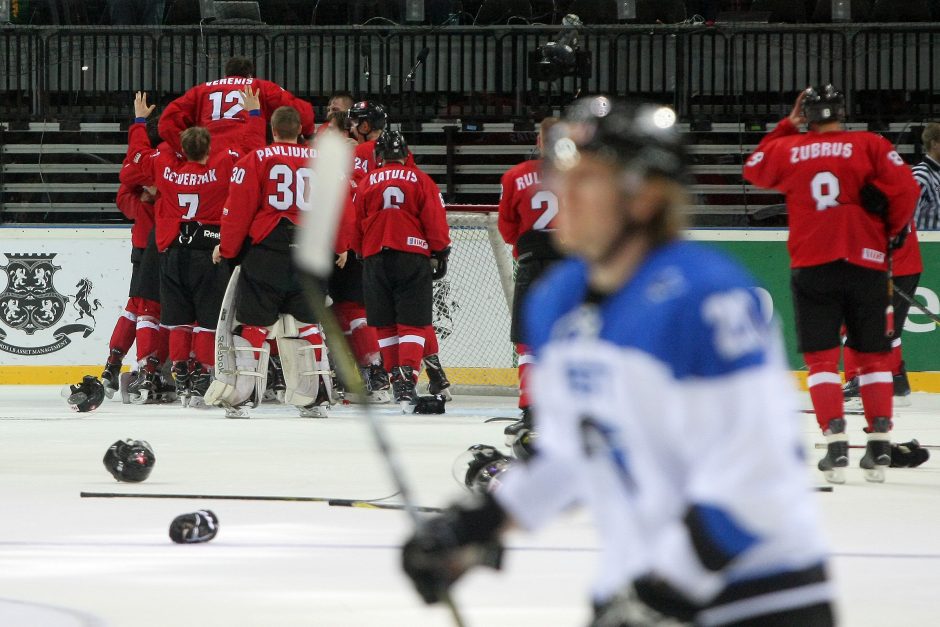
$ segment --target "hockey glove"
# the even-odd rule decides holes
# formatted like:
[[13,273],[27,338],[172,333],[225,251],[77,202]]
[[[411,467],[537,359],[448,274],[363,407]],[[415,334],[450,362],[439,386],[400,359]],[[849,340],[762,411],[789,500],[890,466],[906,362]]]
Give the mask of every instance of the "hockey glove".
[[915,438],[908,442],[892,444],[891,449],[891,460],[890,467],[897,468],[913,468],[919,466],[929,459],[929,451],[923,448]]
[[893,251],[901,248],[904,244],[908,235],[910,234],[910,227],[908,224],[899,234],[889,240],[889,250]]
[[449,255],[451,251],[451,247],[449,246],[444,249],[439,251],[433,251],[430,256],[432,272],[432,280],[435,281],[442,279],[446,276],[448,264]]
[[887,217],[888,207],[888,199],[882,191],[871,183],[867,183],[861,188],[859,193],[861,206],[867,211],[883,218]]
[[699,609],[687,599],[677,590],[664,581],[647,576],[636,580],[630,588],[606,602],[595,606],[595,616],[589,627],[676,627],[691,626]]
[[486,566],[496,569],[500,568],[503,549],[498,539],[498,532],[506,521],[506,514],[492,496],[488,494],[467,502],[453,505],[445,510],[443,514],[429,519],[419,527],[403,547],[402,558],[403,569],[410,578],[424,601],[429,604],[440,602],[446,595],[451,586],[470,568],[476,566]]

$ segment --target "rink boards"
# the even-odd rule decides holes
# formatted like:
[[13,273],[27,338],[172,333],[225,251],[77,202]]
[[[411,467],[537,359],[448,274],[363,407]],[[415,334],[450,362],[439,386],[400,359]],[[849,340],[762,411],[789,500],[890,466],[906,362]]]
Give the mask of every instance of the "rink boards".
[[[89,373],[97,373],[106,355],[111,331],[127,300],[131,252],[128,227],[74,228],[70,227],[38,228],[0,228],[0,384],[47,384],[72,382]],[[804,365],[796,352],[785,229],[730,230],[694,229],[688,234],[693,239],[710,242],[738,257],[756,277],[782,326],[791,367],[799,373]],[[477,328],[491,331],[467,345],[456,338],[442,340],[442,358],[454,383],[485,383],[509,386],[515,385],[511,346],[492,330],[493,311],[488,307],[464,307],[460,315],[479,319],[459,320],[456,327],[474,330],[469,335],[478,336]],[[940,392],[940,334],[931,319],[913,309],[905,326],[904,354],[914,390]],[[922,233],[920,238],[925,270],[915,296],[932,312],[940,314],[940,279],[930,269],[940,267],[940,234]],[[463,302],[498,302],[498,292],[491,281],[464,281]],[[481,341],[506,345],[506,350],[469,354]],[[504,312],[504,330],[508,337],[508,311]]]

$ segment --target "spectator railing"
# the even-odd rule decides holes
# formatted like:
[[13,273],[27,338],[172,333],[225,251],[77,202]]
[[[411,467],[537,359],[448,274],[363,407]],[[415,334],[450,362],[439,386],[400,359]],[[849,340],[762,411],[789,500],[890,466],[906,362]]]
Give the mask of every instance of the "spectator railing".
[[[653,98],[675,106],[683,118],[775,117],[785,112],[795,92],[809,84],[830,81],[845,89],[852,114],[895,119],[940,113],[940,99],[933,94],[940,81],[940,27],[919,24],[790,25],[774,24],[710,27],[690,25],[624,26],[588,26],[581,33],[582,49],[589,53],[592,70],[588,78],[567,77],[553,83],[532,81],[528,71],[529,55],[558,34],[559,27],[520,26],[502,27],[191,27],[0,27],[0,120],[97,119],[126,115],[129,93],[145,89],[163,103],[196,83],[220,77],[225,59],[236,54],[254,58],[260,75],[322,105],[331,91],[347,90],[385,100],[395,117],[507,119],[531,117],[534,111],[566,104],[579,90]],[[405,77],[424,46],[431,52],[411,83]]]

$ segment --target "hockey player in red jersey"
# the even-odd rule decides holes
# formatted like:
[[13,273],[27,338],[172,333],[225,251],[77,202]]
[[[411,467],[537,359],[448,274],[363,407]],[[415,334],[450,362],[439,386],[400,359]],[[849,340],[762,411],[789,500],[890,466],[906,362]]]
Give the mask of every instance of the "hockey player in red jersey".
[[356,193],[357,228],[352,242],[353,249],[364,258],[364,291],[368,324],[378,329],[379,342],[385,367],[390,373],[395,399],[403,404],[415,401],[417,373],[423,358],[427,333],[432,332],[432,281],[445,276],[450,246],[449,232],[442,200],[434,181],[415,167],[405,165],[410,152],[400,132],[387,131],[376,141],[374,158],[379,167],[360,180]]
[[[887,262],[893,248],[897,248],[912,217],[920,191],[907,165],[887,140],[873,133],[843,130],[844,98],[832,85],[802,91],[789,116],[765,137],[743,167],[743,177],[758,186],[779,190],[786,195],[790,231],[788,243],[799,348],[809,369],[808,385],[819,425],[828,440],[828,453],[817,465],[829,482],[845,482],[844,470],[848,463],[848,440],[838,365],[841,324],[847,327],[847,346],[857,351],[857,368],[869,439],[860,464],[868,481],[883,482],[890,459],[890,436],[892,412],[891,338],[895,328],[889,308]],[[799,126],[806,121],[810,129],[800,134]]]
[[340,118],[343,122],[343,126],[338,129],[345,132],[346,128],[345,124],[346,116],[349,110],[355,103],[355,99],[351,93],[347,91],[340,91],[332,94],[328,102],[327,110],[326,121],[318,126],[316,132],[318,133],[323,131],[330,127],[337,116],[337,114],[341,114]]
[[[188,128],[180,137],[184,156],[153,150],[147,139],[144,121],[154,108],[147,105],[146,94],[138,93],[135,103],[136,119],[129,132],[128,165],[121,172],[121,182],[141,178],[154,182],[159,194],[155,215],[156,245],[161,254],[161,323],[171,328],[170,355],[178,388],[187,395],[201,397],[208,386],[214,364],[214,331],[229,275],[228,265],[213,265],[212,251],[219,239],[219,227],[234,163],[233,154],[229,149],[210,150],[210,135],[203,127]],[[241,129],[240,145],[262,146],[266,138],[258,95],[248,86],[240,96],[249,112],[248,121]],[[140,390],[149,393],[156,376],[156,364],[148,364]],[[190,342],[189,327],[192,327],[192,349],[195,354],[195,363],[189,364]]]
[[[241,263],[234,305],[234,318],[241,326],[236,334],[261,354],[269,332],[283,314],[291,315],[291,329],[277,339],[286,382],[285,402],[299,406],[302,417],[325,417],[329,401],[329,392],[319,377],[305,380],[322,360],[323,339],[313,311],[305,297],[299,283],[291,249],[302,212],[310,209],[316,198],[310,163],[316,156],[316,149],[300,143],[301,117],[294,108],[284,107],[276,110],[270,121],[275,143],[247,154],[236,166],[222,219],[221,240],[213,258],[234,260],[241,254],[246,237],[250,239],[251,246]],[[237,407],[250,399],[246,387],[238,388],[237,377],[222,380],[217,374],[210,396],[217,396],[219,404]],[[294,366],[303,361],[312,346],[313,364],[310,368]],[[230,370],[243,371],[242,364]]]
[[[894,252],[892,260],[893,285],[894,333],[891,339],[891,348],[890,367],[892,378],[894,406],[909,406],[911,389],[908,379],[902,352],[902,334],[911,304],[900,295],[900,291],[911,297],[915,294],[923,267],[916,227],[912,219],[909,233],[905,239],[903,245]],[[856,350],[846,346],[843,352],[843,362],[847,380],[842,392],[847,403],[857,404],[859,400],[859,382]]]
[[[354,104],[348,111],[347,122],[351,134],[359,143],[354,152],[354,162],[351,177],[353,181],[357,183],[368,173],[376,168],[375,147],[376,140],[381,136],[387,126],[387,115],[385,109],[381,104],[370,101],[361,101]],[[413,157],[409,151],[405,163],[410,167],[416,167]]]
[[197,85],[169,104],[161,115],[158,128],[160,136],[172,146],[177,152],[181,152],[180,133],[193,126],[201,126],[208,129],[212,137],[213,149],[231,148],[243,154],[255,147],[242,145],[248,108],[239,94],[247,88],[254,89],[260,100],[260,109],[265,120],[269,120],[274,111],[281,106],[291,106],[301,114],[302,131],[305,136],[312,136],[314,129],[314,112],[311,104],[295,96],[275,83],[255,77],[254,62],[244,57],[232,57],[226,64],[223,78]]
[[[517,260],[517,268],[512,310],[511,339],[516,345],[519,367],[519,382],[520,392],[518,405],[522,412],[522,419],[506,428],[507,444],[511,447],[517,438],[532,428],[527,380],[527,370],[534,359],[522,339],[521,318],[522,305],[530,287],[560,256],[550,237],[558,210],[558,200],[554,193],[543,186],[541,176],[542,158],[525,161],[513,167],[502,176],[499,207],[498,228],[505,242],[513,246],[513,253]],[[540,150],[545,143],[548,131],[558,120],[554,118],[545,118],[541,123],[537,142]]]

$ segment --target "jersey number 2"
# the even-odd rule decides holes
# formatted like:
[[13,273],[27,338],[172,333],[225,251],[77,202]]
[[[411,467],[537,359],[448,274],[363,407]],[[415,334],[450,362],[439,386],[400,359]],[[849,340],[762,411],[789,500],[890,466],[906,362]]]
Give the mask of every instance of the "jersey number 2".
[[541,230],[546,229],[558,213],[559,207],[557,198],[553,192],[543,190],[538,192],[532,196],[531,205],[531,210],[544,211],[534,223],[532,227],[533,230]]
[[838,198],[840,191],[840,183],[837,177],[831,172],[827,171],[823,171],[816,174],[811,181],[811,191],[813,199],[816,201],[816,209],[820,211],[839,205]]

